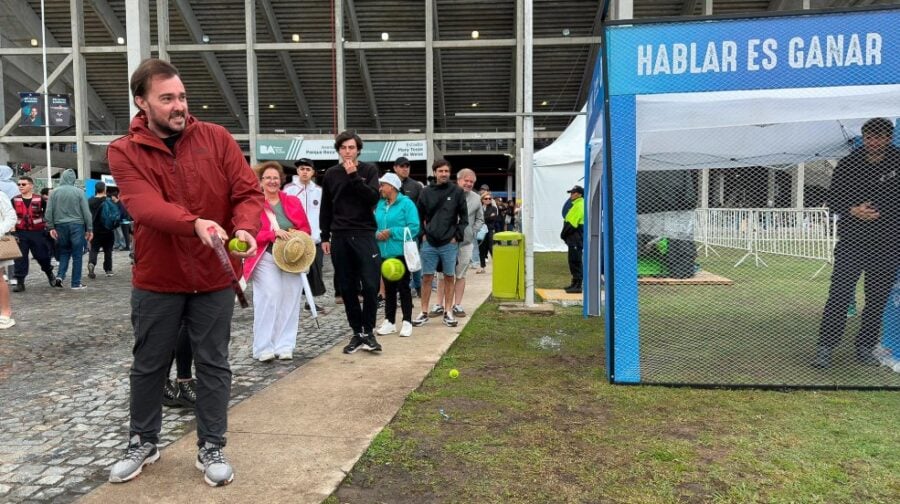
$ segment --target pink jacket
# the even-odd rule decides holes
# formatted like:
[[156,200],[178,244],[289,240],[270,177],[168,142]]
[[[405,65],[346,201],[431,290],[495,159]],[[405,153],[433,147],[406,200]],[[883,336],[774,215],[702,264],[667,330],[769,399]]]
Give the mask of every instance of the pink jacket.
[[[273,210],[266,199],[264,202],[264,211],[260,213],[261,226],[259,231],[255,238],[257,242],[257,253],[255,256],[245,259],[243,268],[245,280],[249,280],[255,267],[265,252],[269,245],[275,241],[276,237],[271,224],[266,210]],[[300,201],[297,197],[289,195],[280,190],[279,196],[283,210],[288,219],[294,224],[293,228],[310,234],[311,228],[304,210]]]

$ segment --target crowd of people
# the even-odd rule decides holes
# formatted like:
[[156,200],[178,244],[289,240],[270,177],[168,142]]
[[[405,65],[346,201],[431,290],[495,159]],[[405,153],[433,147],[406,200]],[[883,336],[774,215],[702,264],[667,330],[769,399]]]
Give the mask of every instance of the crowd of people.
[[[383,351],[376,337],[396,333],[405,338],[434,317],[453,328],[466,313],[463,302],[469,267],[483,274],[495,232],[517,229],[518,207],[493,196],[486,184],[475,190],[476,172],[461,169],[454,179],[450,162],[439,158],[431,167],[435,177],[424,184],[411,178],[409,159],[400,156],[387,174],[359,159],[364,140],[349,130],[337,135],[334,146],[339,160],[316,182],[314,163],[308,159],[296,160],[297,174],[289,182],[279,162],[264,162],[251,169],[233,137],[224,128],[189,115],[186,92],[177,69],[165,60],[146,59],[132,74],[130,85],[137,112],[127,135],[109,144],[108,161],[117,188],[98,182],[90,199],[75,185],[76,173],[65,169],[56,188],[48,194],[33,194],[33,179],[22,175],[10,199],[0,198],[0,232],[15,231],[22,256],[14,260],[15,291],[23,292],[31,255],[53,288],[62,288],[68,276],[70,289],[82,291],[83,254],[88,253],[87,276],[113,275],[113,250],[129,250],[132,264],[131,306],[134,335],[128,444],[123,458],[111,467],[109,481],[120,484],[134,478],[157,459],[163,405],[194,408],[197,421],[197,466],[209,486],[223,486],[233,481],[234,471],[224,455],[231,376],[228,355],[235,292],[241,296],[243,284],[250,283],[253,295],[253,358],[263,363],[294,358],[302,307],[319,310],[314,298],[327,292],[322,273],[324,257],[329,255],[334,269],[334,296],[343,306],[351,335],[342,352]],[[0,282],[0,329],[14,326],[8,286]],[[400,262],[402,275],[382,275],[384,261]],[[421,310],[414,317],[413,298],[418,296]],[[203,186],[203,192],[188,191],[187,186]],[[433,288],[438,300],[429,307]],[[177,379],[169,378],[174,363]]]
[[[466,274],[473,264],[483,273],[494,232],[516,228],[516,207],[493,198],[487,186],[475,191],[476,174],[463,168],[453,180],[451,163],[440,158],[431,167],[437,177],[426,185],[410,177],[409,159],[401,156],[387,173],[359,159],[364,140],[350,130],[336,135],[335,149],[339,162],[325,171],[318,184],[312,160],[296,160],[297,174],[289,182],[281,164],[267,161],[251,168],[231,135],[223,127],[197,119],[188,112],[186,91],[177,69],[165,60],[145,59],[131,76],[130,85],[137,112],[127,135],[109,144],[108,161],[116,187],[97,182],[91,199],[77,186],[75,171],[65,169],[52,192],[35,195],[33,179],[23,175],[0,204],[0,234],[14,231],[21,257],[0,261],[1,266],[14,266],[15,292],[24,292],[31,256],[43,271],[50,288],[86,289],[82,277],[84,255],[88,279],[113,275],[113,250],[129,250],[132,264],[131,315],[135,340],[130,375],[129,434],[124,456],[110,469],[109,482],[120,483],[133,479],[157,459],[163,406],[193,407],[197,421],[197,466],[209,486],[223,486],[234,480],[234,470],[225,457],[228,403],[232,379],[228,356],[235,293],[249,283],[253,297],[253,358],[263,363],[294,358],[301,310],[321,310],[314,299],[327,291],[322,273],[324,257],[329,256],[334,268],[334,295],[342,303],[350,331],[343,353],[383,351],[376,337],[396,333],[406,338],[435,315],[451,328],[466,314],[463,304]],[[0,282],[0,329],[14,326],[9,287]],[[381,274],[384,260],[400,262],[402,275]],[[428,309],[433,287],[438,290],[440,310]],[[413,310],[413,298],[421,298],[417,317]],[[187,186],[203,186],[203,192],[187,191]]]

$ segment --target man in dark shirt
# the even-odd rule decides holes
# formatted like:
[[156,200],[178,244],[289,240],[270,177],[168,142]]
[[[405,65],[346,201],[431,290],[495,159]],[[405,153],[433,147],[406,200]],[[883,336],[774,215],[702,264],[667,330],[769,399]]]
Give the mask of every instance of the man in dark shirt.
[[840,161],[835,169],[828,195],[829,208],[837,218],[838,241],[834,251],[834,264],[829,292],[821,323],[814,367],[822,369],[831,367],[833,351],[840,341],[845,330],[847,307],[855,295],[856,285],[861,275],[865,271],[864,289],[865,301],[861,325],[855,341],[855,355],[858,363],[864,365],[878,365],[873,350],[879,338],[883,312],[895,277],[900,258],[893,242],[900,231],[900,180],[897,175],[900,170],[900,150],[891,144],[894,129],[891,121],[883,118],[873,118],[862,126],[863,146],[856,149]]
[[[337,282],[343,301],[348,322],[354,333],[342,352],[350,354],[361,348],[368,351],[379,351],[383,350],[373,334],[377,314],[381,259],[375,238],[376,224],[373,212],[379,197],[378,170],[376,166],[357,161],[364,142],[354,133],[345,130],[336,137],[335,146],[340,162],[326,171],[322,181],[323,196],[320,217],[322,249],[326,255],[332,254]],[[357,294],[361,284],[363,303],[361,308]]]
[[430,300],[430,286],[439,264],[444,275],[443,286],[444,292],[443,323],[450,327],[456,326],[458,322],[452,314],[452,307],[454,296],[454,282],[459,244],[463,241],[464,231],[468,225],[468,210],[465,193],[457,184],[450,184],[451,167],[449,162],[443,159],[434,161],[435,184],[422,189],[417,205],[424,235],[421,252],[423,283],[426,287],[422,292],[421,300],[422,312],[412,322],[414,326],[420,326],[428,322],[428,304]]
[[100,250],[103,249],[103,268],[106,275],[113,276],[113,250],[115,239],[114,229],[109,229],[105,227],[102,216],[103,212],[103,206],[107,199],[106,186],[104,182],[97,182],[95,186],[95,196],[91,198],[88,203],[92,215],[94,236],[90,244],[90,248],[88,264],[88,276],[91,280],[96,278],[95,270]]

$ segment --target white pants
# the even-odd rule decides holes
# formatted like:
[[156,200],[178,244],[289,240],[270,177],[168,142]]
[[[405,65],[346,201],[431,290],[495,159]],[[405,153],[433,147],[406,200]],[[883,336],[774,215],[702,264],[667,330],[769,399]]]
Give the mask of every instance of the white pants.
[[300,274],[288,273],[277,267],[270,252],[265,252],[255,268],[252,276],[253,286],[254,322],[253,358],[258,358],[265,353],[281,354],[293,351],[296,345],[300,312],[300,300],[302,293],[302,278]]

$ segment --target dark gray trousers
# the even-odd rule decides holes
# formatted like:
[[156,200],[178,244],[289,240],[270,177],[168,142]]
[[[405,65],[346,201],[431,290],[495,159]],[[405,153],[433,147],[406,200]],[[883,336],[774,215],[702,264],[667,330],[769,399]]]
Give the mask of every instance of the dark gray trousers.
[[232,376],[228,360],[231,323],[234,305],[234,292],[230,288],[214,292],[194,294],[157,293],[134,288],[132,292],[132,321],[135,339],[133,351],[134,361],[131,369],[130,436],[138,434],[143,442],[158,443],[162,419],[162,404],[163,388],[182,321],[185,325],[193,353],[196,372],[196,400],[195,410],[197,422],[198,447],[207,441],[222,446],[226,444],[227,412]]

